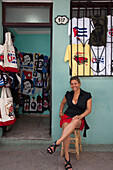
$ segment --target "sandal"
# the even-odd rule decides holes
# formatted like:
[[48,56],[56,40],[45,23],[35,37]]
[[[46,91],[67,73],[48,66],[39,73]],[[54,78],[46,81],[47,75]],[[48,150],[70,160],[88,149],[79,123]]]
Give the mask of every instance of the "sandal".
[[[51,146],[47,148],[47,153],[52,154],[53,154],[58,146],[61,146],[56,144],[57,140],[51,145]],[[53,146],[53,151],[52,149]]]
[[72,166],[69,159],[69,161],[66,160],[66,158],[64,158],[66,162],[65,166],[65,170],[68,170],[72,168]]

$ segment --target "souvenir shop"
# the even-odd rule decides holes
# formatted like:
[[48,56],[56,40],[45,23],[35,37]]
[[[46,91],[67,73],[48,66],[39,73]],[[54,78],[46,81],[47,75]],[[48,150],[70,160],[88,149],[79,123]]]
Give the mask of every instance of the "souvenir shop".
[[[3,108],[7,110],[7,119],[5,116],[0,122],[5,123],[6,119],[13,124],[12,129],[18,124],[18,120],[22,120],[25,124],[23,117],[27,116],[26,123],[30,116],[30,121],[27,126],[24,126],[24,132],[30,131],[30,127],[33,134],[35,126],[38,133],[44,130],[44,134],[51,134],[51,139],[54,140],[58,139],[62,132],[62,130],[59,125],[60,119],[59,114],[61,101],[66,93],[66,91],[71,91],[70,84],[70,77],[74,75],[79,75],[81,82],[81,88],[92,93],[92,109],[91,114],[87,116],[87,121],[90,127],[87,133],[88,138],[86,139],[82,138],[82,144],[113,144],[112,131],[108,130],[113,128],[112,120],[113,116],[112,112],[113,108],[113,94],[112,96],[113,88],[113,50],[112,46],[113,42],[113,1],[111,0],[106,1],[102,0],[55,0],[37,0],[32,2],[29,0],[22,3],[16,0],[12,3],[7,0],[3,0],[0,5],[3,10],[3,14],[1,11],[0,30],[1,30],[0,39],[1,44],[0,49],[0,69],[2,73],[1,76],[1,97],[0,102],[7,105]],[[3,103],[3,97],[7,98],[11,97],[11,102],[9,106],[5,99]],[[32,121],[33,116],[36,121],[39,120],[36,126]],[[8,38],[5,33],[11,32],[11,38]],[[48,126],[44,126],[47,121],[49,117]],[[5,112],[1,107],[1,115]],[[40,124],[43,126],[40,131],[39,126]],[[40,121],[40,117],[46,118]],[[2,130],[0,129],[1,137],[2,135]],[[22,132],[20,126],[18,129]]]
[[[27,28],[8,28],[4,30],[4,44],[0,46],[0,58],[1,56],[0,65],[0,73],[1,79],[0,77],[1,96],[0,101],[2,106],[1,109],[0,122],[0,126],[3,127],[3,130],[7,137],[7,133],[12,130],[16,127],[16,123],[20,123],[21,125],[18,127],[22,126],[21,121],[22,118],[25,127],[25,122],[26,116],[28,121],[26,126],[29,126],[29,120],[31,119],[33,120],[32,125],[38,122],[42,120],[42,126],[44,127],[43,119],[47,119],[48,125],[46,122],[45,128],[49,129],[50,109],[50,29],[46,29],[42,29],[41,34],[39,34],[39,29]],[[45,49],[43,42],[48,42]],[[47,131],[49,137],[49,130]],[[46,34],[43,32],[46,30]],[[18,32],[21,30],[22,33]],[[35,136],[36,138],[36,133]],[[37,118],[37,122],[36,121]]]

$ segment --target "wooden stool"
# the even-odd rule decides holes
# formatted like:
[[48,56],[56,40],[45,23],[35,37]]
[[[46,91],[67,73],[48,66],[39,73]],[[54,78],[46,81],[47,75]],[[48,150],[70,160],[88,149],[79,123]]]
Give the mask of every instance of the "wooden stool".
[[[71,133],[74,134],[74,135],[75,136],[70,138],[70,143],[75,145],[75,149],[69,149],[70,154],[71,153],[75,153],[76,155],[76,159],[79,160],[79,152],[82,152],[81,139],[80,130],[78,129],[76,129]],[[61,144],[61,155],[60,153],[61,157],[63,157],[64,151],[63,141]]]

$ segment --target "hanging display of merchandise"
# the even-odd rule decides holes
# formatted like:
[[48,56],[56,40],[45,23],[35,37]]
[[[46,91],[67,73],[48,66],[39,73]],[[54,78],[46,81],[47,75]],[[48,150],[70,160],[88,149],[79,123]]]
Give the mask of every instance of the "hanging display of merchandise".
[[110,42],[108,43],[113,42],[113,16],[109,15],[107,17],[108,20],[107,25],[107,42]]
[[[87,43],[83,48],[83,44],[82,43],[80,44],[72,44],[72,76],[77,76],[75,75],[81,76],[85,75],[90,76],[88,75],[93,75],[93,74],[90,68],[92,58],[92,54],[90,48],[90,47]],[[69,61],[69,65],[71,69],[71,45],[68,45],[66,51],[64,61],[66,61],[64,62]]]
[[[32,54],[30,53],[18,52],[18,56],[20,60],[20,64],[21,80],[21,92],[23,95],[23,112],[26,113],[38,113],[42,114],[44,111],[49,109],[49,72],[49,57],[39,53]],[[27,54],[26,61],[24,58],[26,55]],[[28,65],[28,60],[31,63],[29,64]],[[30,56],[29,58],[27,57]],[[47,91],[46,89],[47,87]]]
[[5,33],[5,43],[4,45],[0,45],[0,70],[3,71],[13,72],[18,73],[19,71],[17,65],[17,61],[15,51],[11,38],[11,34],[12,33],[9,32]]
[[9,88],[5,88],[3,87],[1,91],[0,106],[0,126],[6,126],[14,124],[16,120],[14,112],[13,103],[13,98],[12,96]]
[[31,94],[31,95],[35,93],[35,86],[33,81],[34,81],[33,77],[32,76],[32,71],[25,71],[24,69],[22,70],[21,71],[22,82],[21,85],[21,92],[24,94]]
[[[73,19],[69,21],[68,28],[68,36],[71,36],[72,34],[72,44],[77,44],[81,43],[81,42],[87,44],[86,43],[88,44],[89,39],[90,35],[90,34],[94,29],[94,27],[92,19],[84,17],[85,18],[76,18],[74,17]],[[80,41],[79,42],[77,38],[78,38],[82,41],[80,42]],[[72,25],[72,29],[71,27]]]
[[[0,87],[2,88],[1,92],[0,105],[0,126],[6,126],[11,125],[15,123],[17,114],[18,114],[18,110],[19,106],[23,107],[22,111],[24,112],[22,113],[29,113],[42,114],[44,111],[49,110],[49,97],[50,93],[49,90],[50,90],[49,86],[50,72],[49,68],[50,64],[50,60],[48,56],[38,53],[28,53],[20,52],[14,47],[11,38],[11,34],[12,33],[8,32],[5,35],[5,43],[4,45],[0,45]],[[17,60],[19,63],[18,67],[17,65]],[[15,49],[16,49],[16,53],[15,54]]]
[[106,49],[104,46],[98,46],[100,47],[95,46],[91,46],[91,48],[93,55],[91,65],[92,70],[94,75],[110,75],[111,65],[111,47],[109,44],[107,47],[106,45]]
[[21,53],[20,51],[19,56],[21,58],[20,62],[21,66],[26,67],[31,67],[32,69],[33,65],[33,54],[29,53]]
[[106,46],[107,32],[107,19],[106,15],[100,16],[96,15],[98,16],[93,16],[95,15],[91,16],[95,29],[93,30],[90,36],[89,42],[90,46]]
[[18,113],[14,111],[16,110],[17,111],[19,106],[16,98],[19,98],[15,95],[17,95],[18,89],[17,91],[19,84],[20,86],[20,79],[18,75],[17,77],[17,73],[19,73],[19,70],[17,64],[17,60],[14,46],[13,45],[11,37],[11,33],[10,32],[6,32],[5,35],[5,43],[2,45],[0,45],[0,84],[1,90],[0,107],[0,126],[6,126],[14,124],[16,120],[16,115],[14,114]]
[[111,24],[113,19],[110,15],[106,17],[106,13],[105,11],[104,15],[100,14],[96,15],[92,14],[89,18],[87,17],[77,18],[73,17],[69,22],[68,27],[68,36],[70,36],[71,44],[67,46],[65,55],[64,60],[65,62],[69,60],[70,74],[73,76],[77,75],[78,76],[108,76],[113,75],[112,72],[112,63],[111,65],[113,58],[111,41],[112,43],[112,28]]

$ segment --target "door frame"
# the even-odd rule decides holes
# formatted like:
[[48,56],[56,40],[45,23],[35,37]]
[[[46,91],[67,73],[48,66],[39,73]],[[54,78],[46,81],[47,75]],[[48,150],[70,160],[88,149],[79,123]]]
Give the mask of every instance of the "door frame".
[[[5,40],[5,36],[4,38],[5,32],[5,28],[9,28],[9,27],[13,28],[15,27],[20,28],[24,27],[29,28],[50,28],[50,118],[49,131],[49,135],[51,135],[52,127],[51,128],[52,122],[52,19],[53,3],[24,3],[26,2],[22,3],[18,3],[2,2],[2,17],[3,33],[3,43]],[[31,7],[36,6],[49,6],[50,8],[50,22],[48,23],[9,23],[8,21],[8,24],[5,20],[6,8],[8,6],[29,6],[27,7],[33,6]]]

